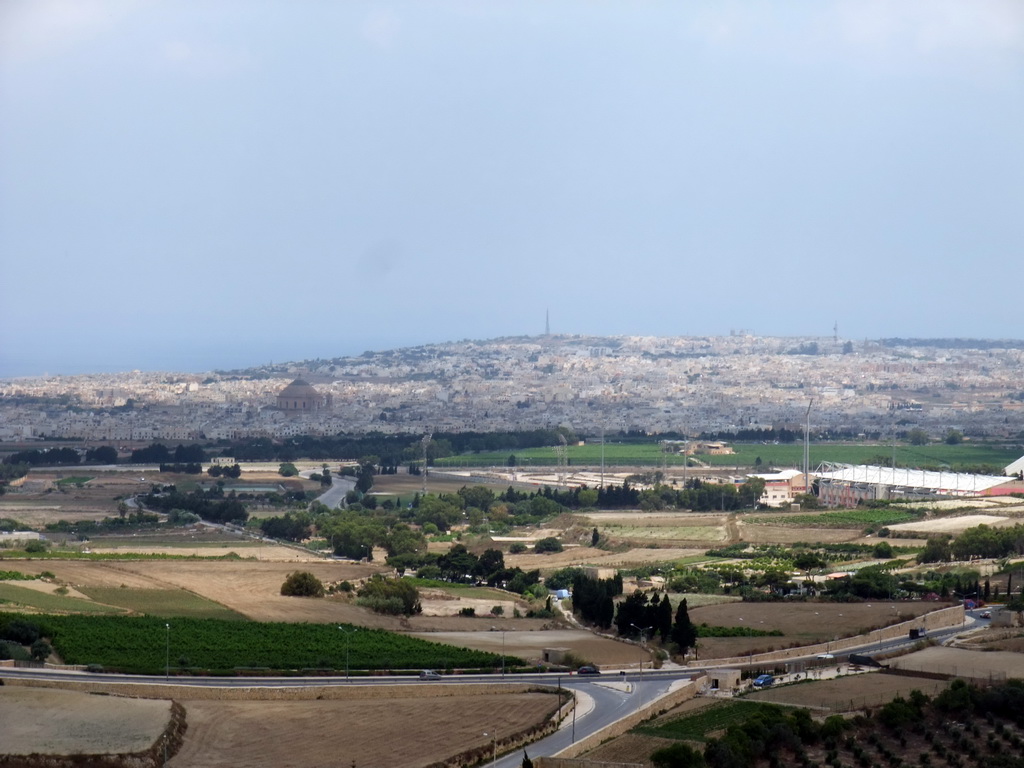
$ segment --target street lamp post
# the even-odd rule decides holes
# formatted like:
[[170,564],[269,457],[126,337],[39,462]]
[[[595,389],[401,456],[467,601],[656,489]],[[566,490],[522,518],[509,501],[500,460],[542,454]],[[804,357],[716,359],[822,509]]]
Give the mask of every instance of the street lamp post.
[[640,661],[640,669],[638,685],[638,692],[639,696],[638,703],[638,709],[641,709],[643,704],[642,683],[643,664],[644,650],[646,646],[646,632],[653,628],[650,626],[643,628],[631,623],[631,626],[639,631],[641,636],[641,645],[642,651]]
[[345,677],[347,683],[349,680],[349,668],[350,636],[359,630],[355,627],[346,630],[344,627],[340,626],[337,628],[344,633],[346,641],[346,656]]
[[165,623],[166,634],[165,657],[165,681],[169,681],[169,632],[170,628],[169,623]]

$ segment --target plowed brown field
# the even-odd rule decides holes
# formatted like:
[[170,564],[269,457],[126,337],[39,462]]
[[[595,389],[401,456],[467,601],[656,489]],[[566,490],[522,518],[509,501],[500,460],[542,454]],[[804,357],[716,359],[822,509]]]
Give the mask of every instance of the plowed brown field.
[[263,765],[296,768],[327,766],[388,766],[392,768],[416,768],[475,747],[487,752],[495,728],[499,738],[540,721],[554,706],[554,696],[543,694],[496,695],[347,701],[335,700],[279,702],[265,701],[182,701],[187,713],[188,730],[182,750],[167,764],[184,768],[210,768]]

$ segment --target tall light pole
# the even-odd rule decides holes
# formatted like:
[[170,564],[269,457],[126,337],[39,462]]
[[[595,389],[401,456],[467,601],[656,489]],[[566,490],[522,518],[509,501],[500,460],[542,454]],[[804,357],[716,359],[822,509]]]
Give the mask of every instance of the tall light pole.
[[653,628],[651,626],[643,628],[631,623],[631,626],[639,631],[641,636],[641,645],[642,651],[640,661],[640,670],[638,686],[638,692],[639,696],[638,703],[638,710],[642,708],[643,697],[642,690],[642,680],[643,664],[644,650],[646,647],[646,632]]
[[359,630],[356,628],[346,629],[343,627],[338,625],[338,629],[344,633],[346,641],[346,659],[345,672],[346,682],[349,682],[349,668],[350,636]]
[[165,625],[166,632],[165,661],[165,681],[169,681],[169,633],[170,627],[168,622]]

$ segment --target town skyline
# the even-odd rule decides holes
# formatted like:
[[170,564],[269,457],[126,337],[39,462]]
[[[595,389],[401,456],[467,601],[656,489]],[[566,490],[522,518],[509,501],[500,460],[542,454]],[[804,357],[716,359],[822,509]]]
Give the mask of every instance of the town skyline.
[[[556,335],[453,342],[370,352],[350,357],[327,357],[208,372],[129,372],[0,380],[0,440],[46,437],[109,441],[231,439],[249,436],[284,437],[345,432],[496,431],[569,425],[580,431],[708,432],[779,428],[802,429],[809,401],[814,403],[812,424],[817,433],[874,434],[885,440],[916,427],[939,437],[952,428],[971,438],[1019,439],[1024,431],[1024,342],[932,340],[851,341],[837,337],[765,337],[739,333],[720,337],[613,337]],[[296,378],[316,387],[306,403],[282,406],[278,396]]]

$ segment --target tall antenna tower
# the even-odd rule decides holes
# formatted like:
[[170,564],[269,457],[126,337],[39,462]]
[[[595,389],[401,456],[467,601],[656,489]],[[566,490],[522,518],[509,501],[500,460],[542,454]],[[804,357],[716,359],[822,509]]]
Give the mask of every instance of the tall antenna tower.
[[432,440],[433,431],[428,431],[421,440],[422,454],[422,492],[425,496],[427,492],[427,481],[428,469],[427,465],[428,455],[428,448]]
[[810,493],[809,478],[809,467],[810,463],[809,444],[809,416],[813,402],[812,398],[808,404],[805,416],[804,456],[804,475],[805,493]]
[[545,322],[545,336],[550,336],[550,313],[549,309],[546,309]]
[[834,343],[838,345],[838,321],[836,320],[834,324]]

